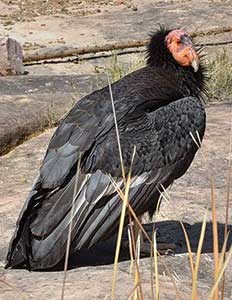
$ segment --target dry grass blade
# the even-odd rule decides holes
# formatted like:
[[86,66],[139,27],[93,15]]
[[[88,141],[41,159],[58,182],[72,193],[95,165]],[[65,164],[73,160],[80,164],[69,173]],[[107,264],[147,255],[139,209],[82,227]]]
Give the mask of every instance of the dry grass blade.
[[225,50],[227,49],[222,49],[216,53],[217,54],[212,57],[214,58],[209,60],[207,66],[208,72],[210,75],[210,77],[208,81],[208,89],[209,99],[212,101],[222,101],[230,97],[231,97],[232,93],[232,71],[231,73],[232,63],[231,56],[228,51]]
[[[187,248],[188,252],[190,267],[192,276],[192,280],[194,277],[194,267],[192,251],[188,234],[183,223],[180,218],[180,217],[176,212],[176,210],[173,206],[173,211],[182,228],[185,238]],[[163,192],[162,194],[165,201],[169,204],[171,203],[170,200],[171,199],[167,191],[164,187],[165,186],[161,186],[163,190]],[[160,192],[161,194],[161,191]]]
[[215,292],[218,288],[218,285],[224,273],[226,268],[227,268],[229,262],[232,255],[232,246],[231,246],[227,256],[223,265],[220,271],[217,275],[218,275],[215,279],[215,281],[210,293],[208,297],[208,299],[210,299],[214,298]]
[[141,243],[141,234],[139,233],[137,237],[136,244],[136,258],[139,266],[140,262],[140,257]]
[[192,300],[196,300],[198,299],[197,286],[198,273],[200,264],[200,260],[203,243],[205,234],[206,227],[207,213],[206,211],[206,213],[203,220],[201,229],[200,238],[199,240],[197,252],[195,266],[194,271],[194,275],[192,281]]
[[[174,278],[165,262],[162,260],[162,256],[157,251],[158,256],[161,258],[161,262],[171,280],[176,292],[176,299],[181,299],[181,296],[179,290],[177,286]],[[142,232],[146,238],[150,243],[152,246],[153,248],[152,242],[148,235],[144,229],[141,223],[135,213],[133,209],[130,205],[131,204],[127,203],[129,211],[131,214],[133,218],[138,225]],[[112,183],[115,189],[119,195],[123,202],[123,198],[124,196],[121,190],[117,185],[112,177],[110,177]]]
[[140,256],[140,247],[138,250],[138,248],[136,249],[135,233],[134,232],[132,222],[131,214],[129,211],[129,222],[131,238],[132,254],[134,258],[135,268],[135,277],[134,286],[138,286],[139,290],[135,289],[133,294],[134,298],[139,297],[143,300],[143,296],[141,282],[140,277],[139,262],[137,258],[138,257]]
[[135,290],[134,295],[134,300],[143,299],[143,296],[141,287],[140,272],[139,268],[140,260],[140,234],[138,234],[136,242],[136,250],[135,263],[136,267],[135,271],[134,286],[136,286],[138,285],[139,290],[137,289]]
[[189,238],[187,232],[183,223],[179,218],[178,220],[180,223],[184,234],[187,247],[189,259],[190,266],[192,277],[193,279],[194,275],[194,267],[193,258],[192,251]]
[[[219,268],[219,257],[218,240],[218,236],[217,219],[216,210],[215,195],[214,180],[212,177],[211,182],[211,191],[212,209],[212,218],[213,236],[213,247],[214,265],[214,280],[217,280],[218,276]],[[214,292],[214,300],[218,300],[219,296],[219,290],[217,285]]]
[[[116,299],[115,298],[116,278],[118,266],[118,262],[121,244],[121,241],[124,223],[127,204],[128,200],[130,184],[130,179],[131,175],[129,171],[128,178],[127,182],[126,180],[125,171],[124,167],[122,154],[120,140],[119,132],[117,122],[116,113],[115,109],[113,95],[110,80],[108,74],[107,74],[110,96],[112,107],[114,119],[115,128],[116,132],[118,146],[119,154],[121,165],[122,176],[124,181],[125,189],[125,194],[122,199],[123,201],[122,209],[120,219],[120,221],[118,233],[118,237],[116,247],[114,262],[114,266],[112,284],[112,295],[111,293],[112,300]],[[133,156],[132,158],[132,163],[133,161]]]
[[79,175],[80,166],[81,158],[81,153],[78,162],[76,176],[74,188],[72,203],[70,219],[70,222],[68,232],[68,236],[66,249],[64,267],[64,273],[62,287],[61,296],[61,300],[65,299],[64,298],[65,286],[66,281],[67,273],[68,262],[70,249],[71,241],[72,225],[74,213],[74,205],[77,192],[78,181]]
[[190,134],[190,135],[193,140],[197,146],[198,148],[199,150],[201,145],[200,143],[199,143],[192,133],[191,131]]
[[154,259],[155,275],[155,299],[158,300],[159,300],[159,293],[160,295],[159,288],[159,278],[158,267],[158,263],[157,246],[156,235],[156,231],[155,231],[153,236],[154,244],[153,242],[154,255]]
[[[232,145],[232,111],[231,111],[230,130],[230,137],[229,156],[229,166],[228,171],[227,188],[226,207],[225,222],[224,235],[224,239],[229,238],[227,237],[228,233],[228,225],[229,209],[230,195],[231,183],[232,167],[231,163]],[[221,289],[221,300],[225,299],[224,298],[225,282],[225,272],[223,275]],[[223,256],[223,261],[225,260],[226,252],[225,252]]]
[[112,284],[112,300],[116,299],[115,298],[116,279],[118,267],[118,262],[121,244],[122,235],[123,231],[125,217],[128,199],[129,194],[130,180],[130,174],[129,174],[127,183],[126,185],[125,194],[123,198],[123,202],[120,219],[118,234],[117,242],[116,247],[114,262],[114,266]]
[[136,283],[138,284],[134,286],[127,299],[127,300],[131,300],[135,292],[139,286],[139,283]]
[[125,170],[123,162],[122,152],[121,148],[120,137],[118,127],[116,115],[116,113],[115,109],[113,96],[112,89],[108,73],[107,75],[108,82],[109,88],[110,96],[112,107],[114,119],[114,121],[116,132],[118,146],[119,154],[120,159],[121,167],[122,176],[124,181],[124,185],[126,185],[126,181]]
[[200,152],[204,161],[205,165],[208,166],[207,161],[206,155],[205,154],[203,150],[202,143],[201,138],[200,140],[199,132],[198,131],[194,132],[196,133],[197,140],[192,133],[191,131],[190,134],[190,135],[196,145],[197,145],[198,149]]
[[122,235],[123,231],[124,223],[126,212],[127,205],[129,198],[129,194],[131,179],[131,174],[132,166],[136,150],[134,146],[134,149],[132,157],[131,164],[128,176],[126,183],[125,189],[125,193],[123,196],[123,201],[120,219],[118,234],[117,242],[116,247],[114,263],[113,277],[112,282],[112,300],[116,299],[115,298],[116,277],[117,273],[118,266],[118,262],[121,244]]
[[130,275],[132,274],[134,262],[134,257],[133,252],[134,254],[132,242],[131,231],[131,227],[129,227],[128,230],[128,236],[129,246],[130,262],[131,262],[130,265]]
[[151,292],[151,299],[154,300],[155,300],[154,295],[153,279],[153,265],[154,261],[153,256],[153,244],[150,244],[150,276]]
[[219,261],[219,269],[220,271],[223,265],[225,260],[225,256],[226,252],[227,244],[229,236],[229,231],[224,239],[223,245],[220,256]]
[[[112,90],[111,85],[108,74],[107,75],[109,88],[112,107],[114,117],[114,121],[116,132],[119,154],[121,165],[121,167],[122,175],[125,187],[125,194],[122,193],[122,198],[123,202],[119,225],[118,236],[116,247],[114,263],[113,277],[112,282],[112,300],[116,299],[115,298],[116,281],[118,265],[119,254],[120,252],[121,242],[123,230],[126,211],[128,201],[131,177],[131,174],[132,166],[135,154],[136,149],[134,146],[134,149],[132,157],[131,164],[127,180],[126,179],[125,171],[124,167],[122,154],[120,140],[119,132],[117,122],[116,113],[114,103]],[[136,262],[136,284],[139,283],[140,289],[140,294],[142,295],[141,291],[140,278],[139,271]]]
[[20,299],[29,299],[29,298],[25,293],[25,292],[20,290],[16,287],[7,282],[3,279],[0,278],[0,284],[6,285],[7,286],[13,290],[18,294],[16,295],[23,297]]

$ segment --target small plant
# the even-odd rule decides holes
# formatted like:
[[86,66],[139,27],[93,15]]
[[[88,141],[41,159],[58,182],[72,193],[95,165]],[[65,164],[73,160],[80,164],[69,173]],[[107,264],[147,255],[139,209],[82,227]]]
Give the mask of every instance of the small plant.
[[[122,60],[120,56],[119,57],[115,51],[112,55],[111,60],[108,66],[104,67],[102,67],[96,66],[95,69],[96,73],[108,73],[111,79],[112,83],[119,80],[120,79],[126,75],[144,66],[145,66],[145,58],[143,57],[136,57],[133,55],[131,55],[131,60],[130,58],[128,63]],[[100,87],[101,87],[105,86],[105,82],[100,82]]]
[[225,49],[224,50],[217,53],[216,57],[209,61],[208,64],[209,81],[208,86],[209,97],[211,101],[220,101],[224,100],[230,96],[232,96],[232,60]]
[[109,74],[111,78],[112,82],[114,82],[120,79],[126,75],[144,66],[145,64],[145,59],[143,58],[139,58],[139,56],[136,60],[135,57],[132,57],[129,61],[129,63],[127,63],[120,61],[119,56],[118,57],[116,53],[113,53],[111,63],[109,67],[107,68],[106,69]]

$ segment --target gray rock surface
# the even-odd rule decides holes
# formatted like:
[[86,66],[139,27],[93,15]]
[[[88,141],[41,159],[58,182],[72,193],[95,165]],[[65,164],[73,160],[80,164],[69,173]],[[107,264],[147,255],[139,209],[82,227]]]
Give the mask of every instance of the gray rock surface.
[[32,135],[37,135],[47,127],[53,127],[67,111],[69,111],[78,98],[89,92],[96,87],[96,76],[83,76],[68,75],[64,76],[18,76],[17,81],[12,77],[7,77],[1,78],[0,101],[0,155],[4,154],[24,140],[29,138]]
[[12,75],[16,75],[23,74],[24,72],[24,68],[22,60],[23,59],[22,48],[19,42],[18,42],[14,39],[7,37],[0,37],[0,76]]

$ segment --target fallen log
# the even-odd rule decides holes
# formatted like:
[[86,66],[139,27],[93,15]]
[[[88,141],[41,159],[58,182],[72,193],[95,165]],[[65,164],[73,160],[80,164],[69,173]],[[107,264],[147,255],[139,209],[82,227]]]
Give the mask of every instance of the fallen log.
[[[51,48],[44,48],[39,50],[32,53],[26,53],[23,58],[23,63],[36,62],[46,60],[51,60],[53,59],[69,57],[81,55],[93,53],[105,52],[124,49],[129,48],[134,48],[143,47],[148,45],[149,39],[145,39],[141,40],[133,40],[122,42],[110,43],[102,45],[89,46],[81,47],[70,47],[66,46]],[[232,25],[227,27],[222,27],[214,28],[207,30],[203,30],[191,32],[190,35],[192,38],[199,36],[199,37],[224,33],[228,32],[232,32]],[[216,43],[215,44],[211,43],[199,44],[199,46],[206,46],[219,45],[231,43],[231,41],[224,41],[226,42]]]

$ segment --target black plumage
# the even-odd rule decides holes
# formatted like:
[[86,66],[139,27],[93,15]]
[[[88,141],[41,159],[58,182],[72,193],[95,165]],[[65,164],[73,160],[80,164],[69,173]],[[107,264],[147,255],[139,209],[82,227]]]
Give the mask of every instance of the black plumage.
[[[61,122],[50,142],[38,176],[20,214],[15,232],[10,243],[7,259],[7,267],[22,265],[32,269],[42,269],[54,266],[61,260],[65,253],[78,160],[81,159],[77,190],[74,207],[73,227],[71,237],[71,253],[83,247],[90,247],[99,241],[107,238],[117,230],[121,208],[121,201],[110,180],[109,175],[115,179],[119,186],[123,186],[117,141],[109,90],[107,86],[79,100],[70,112]],[[205,113],[201,100],[205,88],[203,67],[200,63],[198,71],[189,66],[181,66],[173,57],[167,46],[166,37],[172,30],[161,29],[152,36],[148,51],[147,66],[132,73],[112,84],[112,89],[121,143],[122,152],[126,173],[129,169],[134,145],[136,149],[132,172],[132,183],[130,193],[130,203],[138,216],[148,211],[153,214],[156,207],[161,187],[167,188],[173,181],[184,174],[190,165],[198,148],[192,138],[190,132],[195,136],[197,131],[202,140],[205,129]]]

